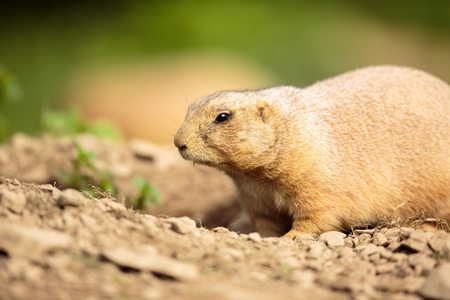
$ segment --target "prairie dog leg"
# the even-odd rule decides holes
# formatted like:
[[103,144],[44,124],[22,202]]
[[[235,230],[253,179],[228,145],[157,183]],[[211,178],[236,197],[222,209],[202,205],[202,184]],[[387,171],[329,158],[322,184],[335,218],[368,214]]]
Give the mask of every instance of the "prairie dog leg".
[[266,203],[258,202],[252,198],[247,196],[245,198],[243,195],[242,200],[244,207],[250,218],[254,227],[254,230],[258,232],[263,237],[279,237],[285,234],[291,227],[291,219],[287,215],[276,212],[276,208],[271,205]]

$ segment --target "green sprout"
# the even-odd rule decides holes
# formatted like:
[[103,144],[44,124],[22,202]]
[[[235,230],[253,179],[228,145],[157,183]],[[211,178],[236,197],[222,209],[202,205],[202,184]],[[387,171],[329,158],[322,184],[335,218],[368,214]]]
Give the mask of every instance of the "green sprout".
[[121,140],[122,136],[121,132],[115,125],[110,122],[103,120],[92,122],[86,122],[78,111],[74,110],[70,110],[66,111],[47,111],[43,113],[41,121],[43,131],[57,136],[74,135],[81,133],[88,133],[100,137],[104,137],[114,141]]
[[140,176],[135,176],[133,179],[134,184],[138,188],[139,194],[133,203],[136,209],[142,210],[146,210],[150,205],[157,204],[161,203],[160,192],[147,181],[147,180]]
[[[93,160],[98,157],[97,153],[83,149],[74,139],[73,144],[76,150],[76,158],[74,162],[73,170],[70,173],[61,171],[59,173],[65,185],[88,192],[93,192],[93,188],[88,184],[96,181],[95,177],[99,178],[99,188],[106,191],[113,195],[116,193],[116,188],[111,173],[106,171],[102,172],[95,167]],[[85,173],[85,170],[90,170],[94,175],[89,175]]]

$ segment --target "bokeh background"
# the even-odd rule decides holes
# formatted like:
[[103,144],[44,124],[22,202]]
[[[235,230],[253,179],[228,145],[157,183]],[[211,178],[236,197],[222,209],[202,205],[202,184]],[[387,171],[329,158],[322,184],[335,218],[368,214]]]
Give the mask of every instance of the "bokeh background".
[[110,119],[122,129],[127,137],[141,137],[160,143],[170,143],[173,135],[182,121],[189,103],[202,96],[223,89],[253,89],[282,84],[301,86],[356,68],[379,64],[405,65],[423,69],[450,83],[450,2],[410,0],[390,1],[270,1],[266,0],[244,1],[233,0],[223,1],[130,1],[0,1],[0,62],[15,78],[20,91],[20,97],[2,106],[1,110],[10,134],[19,131],[35,134],[42,130],[42,117],[48,110],[67,109],[76,111],[87,120]]

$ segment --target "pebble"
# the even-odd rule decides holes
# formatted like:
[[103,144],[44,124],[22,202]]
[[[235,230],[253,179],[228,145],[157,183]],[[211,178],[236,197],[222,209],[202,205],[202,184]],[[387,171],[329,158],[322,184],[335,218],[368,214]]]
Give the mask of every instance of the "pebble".
[[375,232],[373,236],[373,243],[376,245],[383,246],[388,244],[388,240],[384,234],[380,232]]
[[333,247],[345,246],[345,243],[344,238],[347,236],[344,233],[335,231],[328,231],[330,232],[325,232],[320,235],[318,239],[318,241],[325,242],[328,246]]
[[176,232],[180,234],[188,234],[193,232],[197,229],[195,221],[191,219],[188,217],[181,217],[179,218],[168,218],[167,221],[171,225],[171,229]]
[[393,263],[386,263],[382,264],[377,264],[376,266],[376,270],[377,274],[381,274],[390,273],[396,268],[396,265]]
[[218,226],[220,227],[216,227],[212,229],[213,232],[220,233],[228,233],[230,232],[229,229],[228,229],[224,227]]
[[442,251],[442,249],[444,245],[447,241],[450,241],[450,235],[447,233],[443,231],[439,231],[435,233],[428,239],[428,244],[433,251],[438,252]]
[[353,238],[351,237],[346,237],[345,239],[344,237],[344,242],[346,246],[352,248],[356,246]]
[[256,243],[260,243],[261,241],[261,237],[259,233],[257,232],[253,232],[248,235],[248,240],[250,240]]
[[111,249],[103,250],[102,253],[103,257],[121,267],[124,267],[142,271],[148,271],[157,274],[168,276],[181,281],[189,281],[199,277],[199,272],[196,265],[180,262],[174,259],[163,256],[144,248],[138,251],[121,247]]
[[370,243],[372,239],[372,236],[370,234],[364,233],[362,234],[358,236],[357,235],[358,241],[357,246],[362,245],[366,245]]
[[408,236],[407,240],[402,243],[403,246],[411,250],[412,251],[418,252],[422,251],[427,247],[428,239],[427,235],[424,231],[420,230],[416,230],[411,232],[406,236]]
[[445,263],[438,266],[438,267],[431,271],[422,288],[420,292],[425,298],[436,299],[450,300],[450,263]]
[[87,198],[84,196],[78,191],[74,189],[69,188],[61,192],[58,197],[56,201],[56,203],[59,207],[72,206],[77,207],[85,205],[87,202]]
[[384,235],[389,242],[389,243],[394,242],[398,242],[400,238],[401,233],[401,229],[396,227],[395,227],[387,230]]
[[13,224],[0,224],[0,248],[7,252],[10,257],[23,257],[38,258],[45,252],[55,251],[68,248],[72,239],[66,234],[54,230],[46,229],[40,229],[33,227],[28,227],[23,225]]
[[369,245],[364,245],[357,247],[357,251],[360,252],[361,256],[363,257],[367,257],[376,253],[380,251],[379,250],[377,246],[373,244],[367,244]]

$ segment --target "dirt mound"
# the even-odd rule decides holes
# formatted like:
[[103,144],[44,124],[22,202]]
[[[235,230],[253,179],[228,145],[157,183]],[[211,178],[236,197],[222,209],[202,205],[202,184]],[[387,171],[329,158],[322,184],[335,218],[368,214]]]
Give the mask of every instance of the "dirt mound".
[[449,300],[450,234],[441,231],[429,233],[409,228],[387,228],[358,232],[351,236],[336,232],[326,232],[316,240],[308,236],[294,241],[282,238],[261,238],[258,233],[240,234],[221,227],[210,230],[196,227],[195,221],[188,218],[159,218],[127,209],[113,198],[87,198],[77,191],[69,189],[62,191],[50,185],[25,184],[15,180],[3,179],[0,186],[0,278],[3,286],[0,290],[0,298],[17,299],[94,299],[98,298],[159,299],[263,299],[312,297],[316,299],[416,299],[423,297]]
[[[48,183],[61,188],[72,187],[73,182],[68,182],[64,175],[76,175],[80,177],[86,176],[92,179],[86,182],[81,182],[81,186],[89,184],[100,185],[99,174],[110,173],[117,190],[117,198],[129,206],[134,204],[129,200],[136,198],[139,191],[133,180],[136,176],[140,176],[150,182],[161,194],[161,203],[147,207],[147,211],[155,215],[180,216],[187,216],[195,220],[198,224],[210,228],[218,226],[228,226],[232,223],[236,223],[235,219],[239,217],[240,207],[237,201],[237,193],[231,180],[224,174],[214,169],[202,166],[194,166],[190,163],[181,159],[174,146],[161,147],[142,140],[133,140],[127,143],[116,143],[89,135],[79,135],[75,137],[56,138],[51,136],[44,136],[40,138],[32,138],[18,133],[12,138],[11,142],[0,148],[0,174],[10,178],[15,178],[23,181],[43,184]],[[94,166],[97,172],[83,164],[77,171],[75,165],[80,164],[79,149],[94,156],[90,161]]]
[[[0,184],[0,299],[264,299],[435,299],[450,299],[450,234],[443,231],[427,232],[407,227],[390,226],[367,230],[358,230],[348,235],[338,232],[326,232],[316,239],[307,236],[294,240],[283,238],[261,238],[258,233],[241,234],[222,227],[207,229],[199,226],[189,217],[160,217],[132,210],[122,204],[123,200],[100,194],[99,198],[88,197],[73,189],[60,189],[51,184],[25,183],[16,179],[2,178]],[[239,210],[232,214],[226,207],[233,207],[235,192],[225,176],[208,169],[176,164],[164,159],[165,152],[146,143],[116,145],[90,137],[78,137],[79,145],[100,152],[96,166],[113,171],[120,193],[133,193],[126,188],[133,172],[148,176],[166,198],[168,206],[191,201],[181,209],[172,212],[194,212],[198,208],[202,217],[212,212],[222,211],[217,216],[229,214],[235,217]],[[46,137],[39,139],[17,136],[10,144],[0,148],[0,171],[10,177],[33,178],[40,182],[50,182],[59,176],[54,167],[70,169],[75,157],[72,140]],[[163,188],[173,189],[170,193]]]

